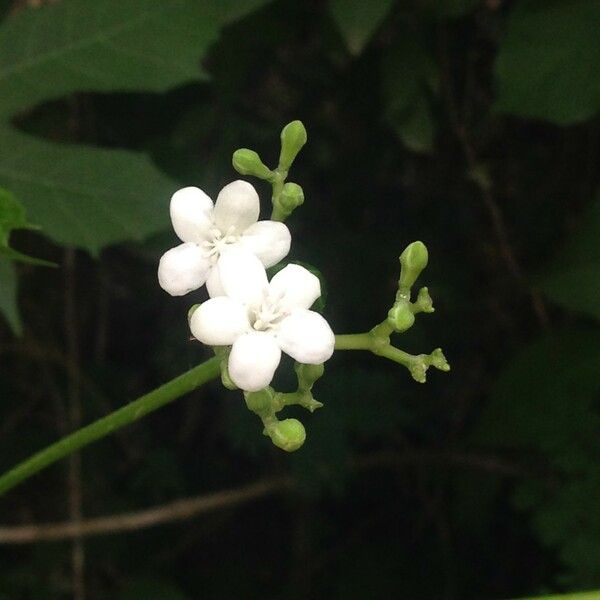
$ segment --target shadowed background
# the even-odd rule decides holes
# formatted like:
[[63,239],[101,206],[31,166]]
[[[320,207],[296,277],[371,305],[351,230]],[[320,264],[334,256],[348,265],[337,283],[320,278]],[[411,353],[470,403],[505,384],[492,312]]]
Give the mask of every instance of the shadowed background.
[[[600,449],[598,399],[600,376],[600,204],[598,199],[599,3],[590,1],[416,0],[243,1],[61,0],[49,4],[0,1],[0,188],[14,194],[41,231],[14,231],[11,246],[60,264],[55,270],[10,261],[0,252],[0,465],[4,470],[81,424],[91,422],[210,356],[209,350],[189,340],[186,313],[206,292],[171,299],[155,281],[158,258],[177,242],[168,219],[168,197],[178,186],[197,185],[213,197],[236,176],[230,156],[239,146],[256,150],[270,167],[277,161],[280,128],[294,118],[304,121],[310,139],[291,170],[290,180],[303,185],[306,201],[288,221],[294,239],[290,259],[316,266],[327,283],[325,314],[337,334],[364,331],[383,319],[395,296],[399,252],[414,239],[427,243],[431,262],[417,284],[428,285],[436,309],[398,339],[398,346],[414,354],[442,346],[453,368],[449,375],[432,370],[425,385],[415,383],[404,368],[364,353],[336,353],[314,391],[325,407],[312,414],[288,410],[306,425],[307,442],[292,456],[273,448],[239,394],[212,383],[42,473],[0,499],[0,599],[56,599],[320,598],[495,599],[600,587]],[[255,181],[267,219],[270,187]],[[69,524],[81,522],[85,537],[75,538]],[[292,376],[281,374],[280,387],[292,384]]]

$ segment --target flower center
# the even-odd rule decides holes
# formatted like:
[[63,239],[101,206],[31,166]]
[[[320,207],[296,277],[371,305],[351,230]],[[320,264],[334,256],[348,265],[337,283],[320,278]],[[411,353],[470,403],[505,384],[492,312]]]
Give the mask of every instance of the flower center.
[[277,328],[283,319],[288,316],[288,312],[281,306],[281,296],[273,297],[266,292],[260,304],[250,308],[249,312],[250,322],[254,330],[259,331],[271,331]]
[[234,233],[235,230],[234,226],[230,226],[227,231],[223,232],[216,227],[212,228],[209,232],[209,237],[201,245],[204,250],[205,256],[211,260],[212,264],[216,263],[219,256],[227,246],[238,242],[239,236]]

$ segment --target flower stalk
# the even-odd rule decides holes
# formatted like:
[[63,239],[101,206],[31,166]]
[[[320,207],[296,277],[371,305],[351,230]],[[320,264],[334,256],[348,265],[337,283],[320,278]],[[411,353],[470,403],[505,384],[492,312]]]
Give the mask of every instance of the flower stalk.
[[220,373],[219,358],[215,357],[204,362],[136,400],[63,438],[30,457],[0,476],[0,496],[35,474],[63,458],[88,445],[111,434],[115,431],[138,420],[163,406],[192,391],[211,380],[217,378]]

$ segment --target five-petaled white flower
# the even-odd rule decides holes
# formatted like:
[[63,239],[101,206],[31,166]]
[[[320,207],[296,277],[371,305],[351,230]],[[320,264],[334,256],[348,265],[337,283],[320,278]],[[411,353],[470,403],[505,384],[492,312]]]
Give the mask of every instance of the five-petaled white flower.
[[246,391],[257,391],[269,385],[280,362],[282,351],[303,364],[321,364],[330,358],[334,349],[335,337],[326,320],[319,314],[308,309],[321,294],[319,279],[302,266],[290,264],[274,275],[269,284],[263,264],[256,256],[238,247],[225,250],[220,257],[218,268],[223,294],[212,298],[200,305],[191,315],[190,328],[195,338],[206,344],[216,346],[232,346],[228,364],[229,375],[237,386]]
[[219,194],[215,204],[200,188],[188,187],[179,190],[171,197],[170,214],[174,230],[183,243],[165,253],[159,263],[158,275],[160,286],[172,296],[180,296],[199,288],[206,283],[210,296],[221,295],[222,291],[218,269],[214,268],[224,250],[238,246],[255,255],[265,267],[274,265],[287,255],[290,248],[291,238],[289,230],[283,223],[272,221],[258,221],[259,211],[259,197],[253,186],[248,182],[237,180],[224,187]]

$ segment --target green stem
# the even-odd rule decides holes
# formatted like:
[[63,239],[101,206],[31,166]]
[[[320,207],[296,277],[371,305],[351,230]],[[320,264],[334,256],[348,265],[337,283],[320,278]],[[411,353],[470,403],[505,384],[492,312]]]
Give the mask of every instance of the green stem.
[[351,334],[335,335],[335,350],[372,350],[372,344],[373,340],[370,333],[360,333],[356,334]]
[[48,446],[0,476],[0,496],[6,492],[45,468],[77,450],[90,444],[139,419],[217,377],[220,373],[220,359],[215,357],[195,367],[147,394],[106,416]]
[[288,215],[282,209],[279,204],[279,201],[287,175],[287,171],[281,171],[278,167],[274,172],[273,180],[271,181],[273,190],[272,195],[272,200],[273,208],[270,220],[284,222]]

